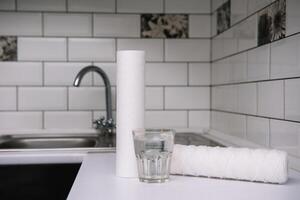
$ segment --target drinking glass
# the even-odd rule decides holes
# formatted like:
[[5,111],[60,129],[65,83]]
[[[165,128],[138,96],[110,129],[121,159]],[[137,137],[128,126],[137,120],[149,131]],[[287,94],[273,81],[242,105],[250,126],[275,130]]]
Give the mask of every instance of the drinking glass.
[[138,172],[140,182],[157,183],[161,183],[167,181],[169,178],[169,174],[172,154],[174,141],[174,136],[175,132],[170,129],[142,129],[138,130],[134,130],[133,133],[135,152],[137,160]]

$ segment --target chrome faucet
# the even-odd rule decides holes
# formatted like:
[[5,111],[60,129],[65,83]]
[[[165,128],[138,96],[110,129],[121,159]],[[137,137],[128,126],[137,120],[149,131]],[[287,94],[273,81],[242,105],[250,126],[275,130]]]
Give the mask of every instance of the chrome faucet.
[[73,84],[75,87],[79,87],[82,79],[85,75],[86,73],[91,72],[95,72],[99,74],[102,78],[104,82],[105,86],[106,102],[106,120],[103,116],[99,119],[94,121],[93,124],[95,124],[95,128],[98,129],[104,129],[109,132],[112,132],[115,125],[112,116],[112,106],[111,87],[110,82],[108,77],[106,73],[100,68],[96,66],[91,65],[86,67],[85,67],[79,71],[75,79]]

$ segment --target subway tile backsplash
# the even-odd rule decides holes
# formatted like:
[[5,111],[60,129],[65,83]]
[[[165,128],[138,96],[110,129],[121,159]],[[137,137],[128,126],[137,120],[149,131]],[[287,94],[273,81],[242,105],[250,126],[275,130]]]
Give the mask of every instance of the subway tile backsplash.
[[72,14],[52,13],[46,13],[43,18],[44,22],[44,35],[47,36],[91,36],[92,34],[92,19],[91,21],[92,15],[90,14]]
[[[263,146],[285,150],[292,156],[299,158],[299,146],[300,108],[299,104],[300,98],[299,89],[300,85],[299,76],[299,39],[300,27],[298,11],[300,7],[299,1],[293,0],[245,0],[241,1],[231,0],[231,23],[224,32],[213,31],[212,36],[212,67],[211,74],[212,99],[211,128],[224,133],[237,136]],[[217,10],[228,0],[212,0],[212,30],[217,30],[218,24],[213,22],[216,17]],[[299,165],[292,162],[290,167],[300,170]],[[247,2],[247,11],[245,15],[245,5],[241,2]],[[242,134],[237,134],[239,129]]]
[[12,35],[33,36],[41,36],[42,34],[42,14],[40,13],[17,12],[16,12],[0,12],[0,35]]
[[67,43],[66,38],[52,38],[30,37],[19,37],[18,40],[18,51],[17,53],[19,62],[20,61],[66,61],[67,59]]
[[69,39],[68,40],[68,57],[69,61],[115,61],[115,41],[114,39],[110,39],[88,38],[71,38]]

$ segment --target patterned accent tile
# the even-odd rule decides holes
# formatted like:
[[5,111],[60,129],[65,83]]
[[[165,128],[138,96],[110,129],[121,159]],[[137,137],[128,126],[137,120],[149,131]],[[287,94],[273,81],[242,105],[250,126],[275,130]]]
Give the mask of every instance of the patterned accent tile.
[[141,17],[141,37],[144,38],[188,38],[188,15],[186,14],[142,14]]
[[286,35],[286,0],[279,0],[269,6],[258,13],[258,45],[262,45],[285,37]]
[[17,37],[11,36],[0,36],[0,61],[16,61],[17,59]]
[[228,1],[224,3],[218,8],[216,12],[217,12],[217,34],[218,34],[230,28],[230,24],[231,8],[230,10],[231,1],[229,0]]

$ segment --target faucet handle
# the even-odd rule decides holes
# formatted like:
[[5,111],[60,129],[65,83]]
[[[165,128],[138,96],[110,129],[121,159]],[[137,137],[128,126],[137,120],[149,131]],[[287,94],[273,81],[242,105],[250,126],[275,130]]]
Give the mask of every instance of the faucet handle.
[[107,128],[105,129],[110,129],[115,128],[114,120],[112,118],[110,119],[105,119],[104,115],[103,117],[102,115],[100,118],[94,121],[93,122],[94,128],[98,129]]
[[105,126],[106,122],[105,123],[105,118],[106,117],[102,116],[100,118],[94,121],[93,122],[94,128],[98,129]]

